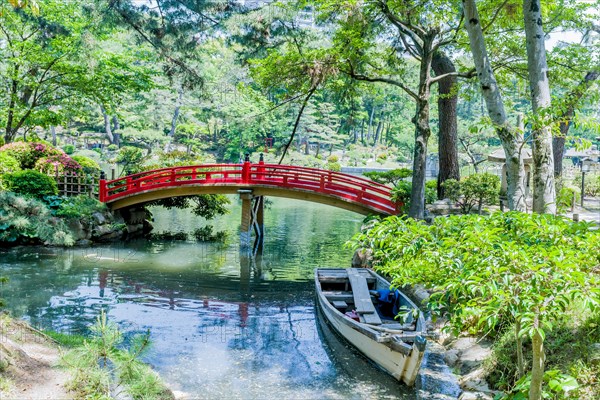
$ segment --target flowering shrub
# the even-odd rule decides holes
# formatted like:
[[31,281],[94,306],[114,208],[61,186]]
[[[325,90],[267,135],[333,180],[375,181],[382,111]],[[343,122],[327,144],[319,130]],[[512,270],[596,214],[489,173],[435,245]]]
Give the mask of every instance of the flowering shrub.
[[42,143],[30,142],[32,143],[20,142],[14,142],[0,147],[0,154],[6,154],[18,160],[22,169],[32,169],[36,163],[40,158],[47,157],[64,155],[64,152],[49,145]]
[[76,161],[67,155],[63,153],[64,154],[45,157],[39,158],[35,164],[34,169],[40,172],[44,173],[48,175],[63,174],[66,172],[77,174],[83,172],[82,166]]

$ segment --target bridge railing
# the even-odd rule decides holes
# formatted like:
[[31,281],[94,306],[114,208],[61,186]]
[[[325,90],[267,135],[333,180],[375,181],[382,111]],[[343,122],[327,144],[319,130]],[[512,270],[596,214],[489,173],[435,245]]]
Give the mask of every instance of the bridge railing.
[[398,207],[391,199],[391,188],[367,179],[328,170],[286,165],[245,162],[241,164],[210,164],[195,166],[179,166],[144,172],[109,181],[101,180],[99,194],[100,201],[109,202],[138,193],[172,187],[194,185],[264,186],[286,188],[290,190],[301,190],[319,193],[368,206],[387,214],[394,214],[398,212]]

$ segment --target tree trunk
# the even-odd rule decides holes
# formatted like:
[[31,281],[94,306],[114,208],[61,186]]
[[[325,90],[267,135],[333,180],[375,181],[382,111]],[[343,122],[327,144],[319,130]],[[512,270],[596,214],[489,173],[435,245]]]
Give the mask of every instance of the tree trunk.
[[533,146],[533,212],[556,214],[556,198],[554,178],[554,168],[552,146],[552,135],[549,118],[543,116],[543,110],[549,108],[551,103],[549,83],[547,75],[547,67],[544,34],[542,27],[541,5],[539,0],[524,0],[523,5],[529,80],[531,92],[533,114],[544,119],[535,121],[532,126]]
[[429,116],[429,103],[428,98],[422,98],[417,101],[417,110],[415,118],[415,143],[413,165],[412,188],[409,212],[409,216],[416,219],[424,219],[425,199],[426,163],[428,139],[430,135]]
[[517,349],[517,360],[518,374],[519,372],[518,379],[524,376],[525,371],[524,364],[523,347],[522,343],[521,330],[521,322],[518,317],[515,323],[515,337]]
[[56,147],[57,145],[57,139],[56,130],[54,125],[51,125],[50,128],[52,139],[52,145]]
[[[437,182],[437,191],[439,199],[444,199],[444,194],[443,183],[448,179],[460,180],[460,175],[458,157],[457,124],[457,106],[458,92],[456,84],[457,76],[450,76],[438,82],[438,119],[439,141],[438,151],[439,157],[439,172]],[[452,60],[439,50],[434,55],[432,61],[432,68],[436,75],[442,75],[447,73],[451,73],[456,71]]]
[[177,124],[177,120],[179,115],[183,97],[183,90],[180,88],[178,91],[178,95],[175,106],[174,113],[172,118],[170,131],[168,137],[173,138],[175,133]]
[[544,346],[544,341],[541,335],[536,330],[532,338],[532,359],[531,384],[529,394],[529,400],[542,400],[542,389],[544,370],[545,359]]
[[571,121],[574,115],[575,109],[579,101],[592,82],[599,78],[600,72],[596,71],[589,71],[586,75],[581,83],[572,91],[566,95],[566,107],[559,118],[560,122],[559,124],[560,136],[554,136],[553,141],[554,173],[555,177],[559,177],[562,176],[565,140],[569,130]]
[[369,121],[367,132],[366,141],[367,142],[362,144],[365,145],[368,143],[371,137],[372,131],[372,126],[375,110],[376,106],[375,108],[374,104],[371,110]]
[[508,205],[511,210],[526,211],[524,180],[525,175],[523,162],[521,153],[523,140],[522,133],[516,130],[507,119],[503,101],[488,57],[475,0],[463,0],[466,26],[470,42],[470,46],[481,87],[483,96],[485,100],[488,114],[493,123],[506,155],[507,177],[507,193]]
[[375,133],[373,145],[374,148],[378,143],[378,141],[380,137],[382,129],[384,113],[382,109],[380,116],[377,127]]
[[109,141],[112,145],[114,142],[114,136],[111,129],[111,123],[110,118],[106,111],[106,110],[103,105],[99,105],[103,116],[106,136],[109,140]]
[[364,146],[364,128],[365,122],[363,118],[361,126],[361,142]]
[[115,115],[113,115],[112,118],[113,129],[113,133],[115,133],[118,131],[120,131],[120,123],[117,116]]

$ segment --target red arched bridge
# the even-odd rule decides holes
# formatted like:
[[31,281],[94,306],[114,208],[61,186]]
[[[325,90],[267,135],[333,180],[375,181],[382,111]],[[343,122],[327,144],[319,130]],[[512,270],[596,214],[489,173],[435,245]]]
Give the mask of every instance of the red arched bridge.
[[114,210],[168,197],[202,194],[226,194],[245,193],[254,196],[276,196],[322,203],[364,214],[394,215],[399,212],[398,205],[391,200],[391,188],[356,176],[326,170],[286,165],[258,163],[254,164],[247,161],[242,164],[211,164],[191,166],[179,166],[144,172],[109,181],[100,180],[99,200],[108,204]]

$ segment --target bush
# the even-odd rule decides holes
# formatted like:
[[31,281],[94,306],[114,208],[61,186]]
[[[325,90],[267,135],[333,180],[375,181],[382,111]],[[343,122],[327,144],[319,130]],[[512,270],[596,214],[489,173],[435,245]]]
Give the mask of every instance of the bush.
[[25,170],[3,175],[3,183],[6,188],[11,191],[22,195],[41,199],[45,196],[54,195],[58,193],[57,185],[54,179],[45,174],[32,170]]
[[36,163],[40,158],[65,155],[62,151],[51,146],[45,143],[35,142],[14,142],[0,147],[0,153],[4,153],[13,157],[19,161],[21,169],[32,169]]
[[73,174],[78,174],[82,172],[82,166],[66,154],[62,154],[60,155],[55,155],[47,157],[43,157],[38,159],[35,164],[34,169],[40,172],[42,172],[48,175],[64,174],[66,172]]
[[100,174],[101,170],[100,165],[93,159],[80,155],[75,155],[71,158],[80,165],[84,173],[88,175],[93,175],[95,176]]
[[72,154],[75,152],[75,146],[71,144],[66,144],[68,145],[63,146],[63,150],[67,155],[71,155]]
[[400,168],[387,171],[374,171],[366,172],[362,175],[378,183],[398,185],[398,183],[404,179],[412,176],[412,170],[405,168]]
[[[54,215],[65,218],[79,218],[91,219],[92,214],[96,212],[103,212],[107,210],[106,205],[103,203],[95,199],[85,195],[81,195],[73,197],[62,197],[60,203],[55,208]],[[56,199],[49,197],[43,198],[46,202],[51,201],[50,206],[51,208],[56,203]]]
[[328,162],[326,166],[327,169],[331,171],[338,172],[342,171],[341,170],[341,164],[338,162]]
[[332,155],[328,157],[327,162],[330,163],[335,163],[339,162],[339,157],[336,155]]
[[118,150],[118,146],[115,144],[111,144],[107,146],[107,150],[110,151],[116,151]]
[[0,175],[16,172],[21,170],[19,161],[15,158],[7,153],[0,153]]
[[471,175],[458,182],[452,178],[443,183],[446,195],[450,200],[454,201],[461,207],[462,211],[466,214],[471,212],[476,205],[478,209],[478,213],[481,213],[484,204],[495,204],[498,200],[500,189],[500,179],[495,175],[488,173],[481,173]]
[[52,245],[70,246],[75,242],[67,228],[61,220],[52,217],[49,209],[40,201],[36,199],[23,197],[11,192],[0,192],[0,243],[13,245],[23,243],[33,243],[40,242]]
[[[405,181],[400,181],[392,190],[392,201],[403,204],[402,209],[403,212],[407,212],[410,207],[410,198],[412,190],[412,183]],[[437,200],[437,188],[431,188],[431,185],[427,181],[425,188],[425,203],[430,204]],[[435,182],[434,180],[429,182]]]

